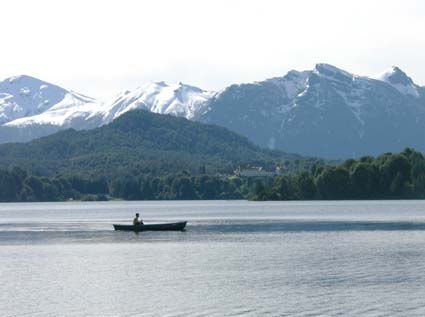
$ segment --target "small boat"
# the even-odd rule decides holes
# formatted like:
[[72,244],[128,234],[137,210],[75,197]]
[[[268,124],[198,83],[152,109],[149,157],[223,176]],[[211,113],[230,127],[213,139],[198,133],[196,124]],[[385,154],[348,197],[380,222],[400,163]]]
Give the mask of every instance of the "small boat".
[[133,231],[137,232],[144,231],[183,231],[185,227],[187,222],[185,221],[183,222],[172,223],[152,224],[131,225],[127,225],[113,224],[114,230],[127,231]]

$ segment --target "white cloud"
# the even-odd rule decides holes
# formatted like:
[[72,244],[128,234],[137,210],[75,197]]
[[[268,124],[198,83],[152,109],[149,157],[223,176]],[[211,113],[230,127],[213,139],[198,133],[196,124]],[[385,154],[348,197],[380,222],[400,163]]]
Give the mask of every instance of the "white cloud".
[[318,62],[327,62],[362,75],[373,75],[392,65],[398,65],[420,84],[425,84],[425,67],[423,57],[425,46],[425,3],[419,0],[381,1],[300,0],[296,1],[174,0],[138,1],[127,0],[111,1],[68,1],[52,0],[24,1],[3,1],[0,23],[1,39],[0,78],[23,73],[35,76],[90,95],[99,96],[121,89],[133,88],[148,80],[182,81],[208,89],[219,89],[230,83],[252,81],[285,74],[290,69],[308,69]]

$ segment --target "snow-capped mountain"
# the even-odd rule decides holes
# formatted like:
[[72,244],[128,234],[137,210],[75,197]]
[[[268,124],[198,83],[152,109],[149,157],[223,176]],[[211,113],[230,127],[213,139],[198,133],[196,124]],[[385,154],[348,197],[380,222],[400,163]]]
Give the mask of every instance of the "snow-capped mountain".
[[74,92],[66,92],[61,100],[45,111],[35,115],[24,117],[10,121],[4,124],[4,126],[13,127],[22,127],[37,125],[46,125],[57,126],[63,128],[86,128],[88,127],[86,122],[97,114],[102,111],[102,104],[94,99]]
[[67,93],[67,91],[57,86],[50,84],[29,76],[24,75],[20,76],[12,77],[0,82],[0,124],[24,117],[35,115],[43,112],[47,110],[63,99]]
[[200,119],[205,122],[213,123],[227,127],[246,136],[258,144],[301,154],[339,158],[381,153],[388,151],[397,151],[409,146],[425,151],[425,141],[423,135],[425,127],[425,97],[424,88],[417,85],[402,71],[395,67],[376,79],[355,75],[327,64],[317,64],[313,70],[301,72],[291,71],[285,76],[251,84],[233,85],[211,99],[208,112]]
[[22,75],[20,76],[12,77],[0,82],[0,142],[25,141],[56,132],[59,130],[69,128],[92,128],[97,126],[87,124],[89,118],[95,113],[99,111],[101,104],[94,99],[71,91],[68,91],[60,87],[40,80],[30,76]]
[[247,137],[261,146],[308,155],[338,158],[376,154],[389,151],[398,151],[408,146],[425,151],[423,132],[425,128],[425,88],[418,85],[399,68],[394,67],[374,78],[358,76],[328,64],[317,64],[313,70],[301,71],[291,71],[284,76],[253,83],[232,85],[219,92],[209,92],[192,86],[181,84],[170,85],[163,82],[145,84],[134,90],[121,93],[111,100],[103,102],[78,94],[28,76],[21,76],[8,79],[0,83],[0,143],[15,141],[25,141],[67,128],[90,129],[109,123],[127,111],[138,109],[143,109],[162,114],[169,114],[203,122],[224,126]]
[[161,114],[170,114],[184,117],[188,119],[194,119],[198,117],[206,111],[206,102],[216,93],[205,91],[197,87],[186,85],[181,83],[174,85],[170,85],[163,82],[145,84],[133,91],[126,91],[120,94],[110,102],[105,103],[103,110],[103,123],[108,123],[115,119],[124,113],[131,110],[138,109],[142,109]]
[[143,109],[162,114],[169,114],[194,119],[200,116],[205,111],[208,100],[216,93],[205,91],[196,87],[182,84],[169,85],[163,82],[149,83],[141,86],[133,91],[124,91],[111,100],[105,102],[101,102],[94,99],[53,85],[28,76],[20,76],[7,79],[0,84],[0,109],[3,119],[0,123],[0,143],[26,141],[53,133],[67,128],[82,129],[89,129],[98,127],[111,122],[125,112],[136,109]]

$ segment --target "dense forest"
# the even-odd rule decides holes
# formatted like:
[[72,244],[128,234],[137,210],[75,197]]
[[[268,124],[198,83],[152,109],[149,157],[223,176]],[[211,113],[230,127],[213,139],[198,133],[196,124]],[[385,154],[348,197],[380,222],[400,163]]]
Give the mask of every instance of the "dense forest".
[[368,156],[363,157],[357,160],[351,159],[335,166],[313,166],[310,171],[295,173],[281,177],[277,177],[270,186],[257,182],[255,193],[252,198],[256,200],[300,200],[323,199],[333,200],[346,199],[420,199],[425,198],[425,157],[420,153],[408,148],[398,154],[386,153],[375,158]]
[[240,178],[233,176],[214,176],[203,174],[194,176],[186,172],[157,177],[145,176],[147,175],[121,177],[111,180],[104,178],[83,178],[79,176],[62,176],[48,177],[31,175],[19,168],[15,167],[10,169],[0,169],[0,202],[29,201],[57,201],[70,200],[99,201],[114,198],[129,200],[176,200],[215,199],[244,199],[250,197],[254,191],[256,184],[255,180]]
[[48,201],[77,200],[103,200],[118,198],[127,200],[216,199],[290,200],[304,200],[327,199],[331,200],[348,199],[425,199],[425,159],[422,154],[411,149],[406,149],[402,153],[396,154],[387,153],[375,158],[367,156],[357,160],[351,159],[340,164],[323,166],[313,165],[309,171],[289,172],[274,178],[246,178],[233,175],[208,175],[203,165],[195,175],[187,171],[159,176],[155,176],[148,174],[128,175],[112,178],[104,176],[96,177],[76,175],[58,174],[49,177],[31,174],[18,167],[0,169],[0,201]]

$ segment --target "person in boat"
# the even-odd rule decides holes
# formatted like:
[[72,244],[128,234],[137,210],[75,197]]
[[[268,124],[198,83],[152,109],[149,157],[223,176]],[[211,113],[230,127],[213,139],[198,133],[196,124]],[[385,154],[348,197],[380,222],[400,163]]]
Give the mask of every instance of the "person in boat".
[[137,213],[136,212],[135,217],[133,220],[133,225],[143,225],[143,221],[140,219],[139,218],[139,213]]

